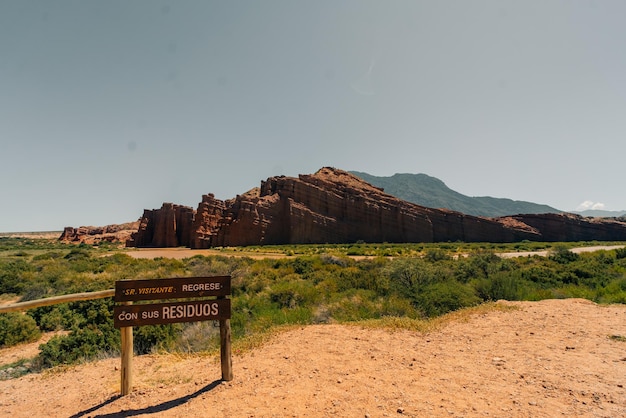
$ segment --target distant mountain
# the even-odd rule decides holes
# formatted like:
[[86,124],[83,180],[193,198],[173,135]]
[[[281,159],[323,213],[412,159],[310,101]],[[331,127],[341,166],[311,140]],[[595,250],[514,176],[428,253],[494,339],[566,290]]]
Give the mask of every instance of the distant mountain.
[[513,200],[505,198],[483,197],[470,197],[457,192],[449,188],[439,179],[423,174],[415,174],[399,173],[389,177],[377,177],[364,172],[352,171],[350,173],[377,187],[382,187],[384,191],[400,199],[430,208],[444,208],[475,216],[495,217],[520,214],[562,213],[562,211],[549,206],[530,202]]

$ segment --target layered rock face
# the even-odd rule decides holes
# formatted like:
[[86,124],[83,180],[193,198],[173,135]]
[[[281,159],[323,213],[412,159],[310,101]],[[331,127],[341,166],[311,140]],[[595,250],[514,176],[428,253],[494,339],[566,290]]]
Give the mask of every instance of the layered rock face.
[[136,247],[166,247],[191,246],[192,229],[195,212],[191,207],[168,203],[164,203],[160,209],[150,210],[144,210],[143,216],[140,219],[138,229],[127,242],[127,246]]
[[540,241],[622,241],[626,239],[626,223],[604,218],[588,218],[573,214],[564,213],[562,214],[545,214],[537,215],[531,214],[517,215],[512,217],[498,218],[502,220],[510,218],[523,223],[540,232]]
[[159,209],[145,211],[137,231],[128,242],[127,246],[146,247],[188,246],[194,248],[207,248],[219,246],[326,243],[381,242],[397,243],[462,241],[467,242],[514,242],[524,240],[545,241],[626,240],[626,223],[606,220],[596,220],[568,214],[521,215],[499,218],[476,217],[448,210],[431,209],[400,200],[342,170],[326,167],[311,175],[301,175],[297,178],[281,176],[268,178],[260,187],[228,201],[217,200],[212,194],[204,195],[197,209],[166,203]]

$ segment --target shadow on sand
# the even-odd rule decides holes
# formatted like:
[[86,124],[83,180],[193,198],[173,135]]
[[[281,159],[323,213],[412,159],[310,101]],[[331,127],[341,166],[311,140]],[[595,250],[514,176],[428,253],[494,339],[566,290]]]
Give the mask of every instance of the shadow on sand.
[[224,381],[220,379],[213,382],[193,393],[179,398],[170,400],[157,405],[147,407],[139,409],[124,410],[100,415],[89,415],[101,408],[123,397],[120,395],[116,395],[108,399],[100,404],[86,410],[76,413],[69,418],[80,418],[88,415],[94,418],[104,418],[129,417],[147,414],[157,414],[177,407],[199,396],[212,390]]

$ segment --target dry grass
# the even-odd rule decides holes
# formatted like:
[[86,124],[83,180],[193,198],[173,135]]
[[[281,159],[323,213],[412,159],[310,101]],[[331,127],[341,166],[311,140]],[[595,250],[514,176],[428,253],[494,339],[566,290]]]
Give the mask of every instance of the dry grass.
[[452,322],[468,322],[473,316],[486,314],[495,311],[507,311],[518,310],[519,307],[500,302],[489,302],[473,307],[466,308],[451,312],[439,317],[428,319],[414,319],[403,317],[386,317],[378,319],[367,320],[346,324],[368,328],[377,328],[386,329],[391,331],[404,330],[414,331],[422,333],[427,333],[434,332]]

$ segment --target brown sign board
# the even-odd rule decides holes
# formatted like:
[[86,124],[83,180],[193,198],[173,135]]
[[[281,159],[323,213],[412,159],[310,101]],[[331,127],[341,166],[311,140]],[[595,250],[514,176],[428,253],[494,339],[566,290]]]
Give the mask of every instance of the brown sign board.
[[231,313],[231,299],[212,299],[214,300],[190,301],[185,301],[169,303],[147,304],[122,305],[114,307],[114,328],[148,325],[202,321],[230,319]]
[[115,286],[115,295],[114,300],[118,302],[147,300],[156,300],[189,298],[215,296],[226,296],[231,294],[231,276],[215,276],[213,277],[191,277],[152,279],[126,280],[116,281]]

